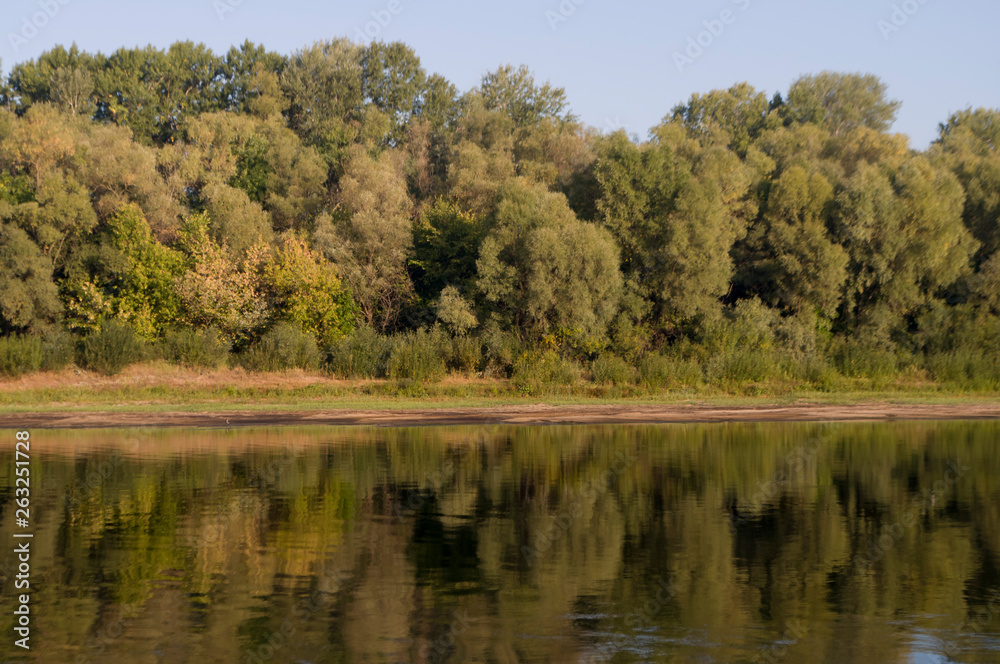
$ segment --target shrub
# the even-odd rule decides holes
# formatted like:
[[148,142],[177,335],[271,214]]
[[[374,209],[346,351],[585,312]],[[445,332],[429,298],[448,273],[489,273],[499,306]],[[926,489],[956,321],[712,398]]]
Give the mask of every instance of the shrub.
[[927,358],[926,365],[935,380],[968,389],[981,390],[993,390],[1000,389],[1000,364],[995,355],[987,354],[975,347],[947,352],[937,353]]
[[812,384],[822,391],[829,391],[834,388],[838,375],[836,371],[825,358],[817,354],[811,354],[796,358],[788,358],[787,363],[789,375]]
[[44,359],[43,344],[41,339],[36,336],[28,336],[15,335],[7,337],[0,338],[0,375],[15,377],[25,374],[39,371],[42,367]]
[[193,367],[204,367],[215,368],[223,366],[228,363],[231,346],[220,334],[218,330],[211,328],[199,330],[195,329],[185,329],[168,331],[163,340],[161,346],[164,359],[180,364]]
[[639,373],[642,384],[651,389],[660,389],[672,387],[695,387],[703,381],[703,373],[700,365],[694,360],[668,357],[657,353],[652,353],[643,357],[639,364]]
[[419,381],[439,380],[446,372],[445,358],[439,335],[420,328],[417,332],[399,336],[394,339],[388,362],[388,377],[395,380],[408,379]]
[[835,345],[833,352],[834,364],[843,375],[857,378],[884,379],[894,376],[898,370],[898,360],[896,354],[890,350],[873,343],[852,339],[847,339]]
[[714,373],[719,378],[737,382],[755,382],[762,381],[778,372],[774,355],[768,350],[749,348],[736,348],[725,354],[715,363]]
[[515,364],[524,351],[524,344],[517,336],[509,332],[504,331],[493,321],[486,329],[481,338],[485,363],[485,374],[494,377],[508,377],[512,375]]
[[47,371],[56,371],[62,369],[73,362],[76,342],[73,336],[67,331],[60,329],[48,331],[42,338],[43,360],[41,369]]
[[280,322],[253,344],[241,357],[241,364],[250,371],[279,371],[293,368],[308,369],[315,369],[320,366],[321,358],[314,336],[304,332],[297,327],[288,323]]
[[80,365],[87,369],[110,376],[119,373],[126,367],[143,359],[144,349],[143,344],[131,326],[120,321],[109,321],[102,324],[100,328],[86,336],[81,343],[80,354]]
[[636,370],[623,359],[613,354],[603,353],[591,363],[591,374],[594,382],[615,385],[624,385],[634,382]]
[[379,335],[370,325],[358,328],[350,335],[332,343],[328,350],[329,356],[329,368],[335,375],[346,378],[379,378],[387,376],[389,356],[392,347],[392,340]]
[[546,351],[532,351],[524,353],[515,360],[511,377],[512,383],[518,391],[530,394],[540,392],[545,386],[554,385],[572,385],[580,379],[581,370],[578,364],[563,357],[553,350]]
[[474,373],[482,363],[483,355],[482,343],[479,338],[470,336],[461,335],[453,338],[450,342],[450,352],[447,360],[448,368],[468,374]]

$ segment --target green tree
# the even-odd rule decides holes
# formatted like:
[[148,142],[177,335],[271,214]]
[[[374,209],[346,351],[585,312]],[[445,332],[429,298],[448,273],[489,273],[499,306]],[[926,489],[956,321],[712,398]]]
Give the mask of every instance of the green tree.
[[468,295],[473,291],[476,277],[476,266],[480,245],[487,229],[483,218],[462,210],[455,202],[444,199],[440,199],[422,210],[414,229],[414,245],[413,258],[409,261],[411,275],[418,295],[426,300],[434,299],[447,286],[456,287],[461,294]]
[[750,146],[764,129],[774,127],[779,120],[776,115],[770,115],[771,105],[764,93],[756,90],[748,83],[743,82],[725,90],[714,90],[704,95],[694,93],[686,104],[674,106],[669,119],[681,123],[692,135],[706,145],[714,144],[729,147],[741,155],[745,155]]
[[401,142],[406,134],[406,128],[411,118],[420,113],[427,86],[427,76],[420,64],[420,60],[411,48],[399,42],[388,43],[372,42],[365,50],[362,58],[364,97],[366,101],[391,119],[391,130],[385,138],[385,144],[395,145]]
[[[733,271],[730,251],[735,241],[746,233],[746,212],[742,203],[751,182],[745,168],[733,154],[717,149],[702,150],[695,144],[687,145],[679,127],[668,124],[659,128],[655,140],[641,146],[631,143],[622,132],[611,137],[596,167],[596,174],[602,193],[597,205],[599,217],[622,246],[622,270],[638,287],[640,293],[654,303],[660,329],[671,333],[702,316],[718,316],[720,309],[719,299],[728,291]],[[693,162],[683,157],[682,152],[693,154]]]
[[273,316],[277,319],[294,323],[302,330],[315,336],[320,343],[328,345],[351,331],[354,326],[356,309],[347,289],[343,288],[335,266],[317,252],[310,249],[305,241],[290,236],[272,252],[262,267],[261,286],[268,299]]
[[846,248],[850,258],[845,303],[848,323],[865,326],[884,338],[902,325],[906,316],[940,291],[971,271],[971,258],[979,245],[962,223],[964,193],[956,178],[944,169],[935,167],[923,156],[914,156],[890,174],[880,166],[861,164],[838,197],[838,213],[834,222],[839,242]]
[[348,284],[365,323],[385,332],[393,328],[404,305],[411,299],[412,286],[406,267],[413,240],[412,218],[413,204],[409,196],[400,164],[393,154],[387,152],[378,158],[373,158],[363,150],[356,148],[348,162],[340,185],[338,218],[324,215],[317,219],[314,237],[317,246],[337,265]]
[[70,325],[78,330],[96,329],[105,317],[113,317],[130,324],[139,335],[152,340],[180,320],[181,303],[175,288],[175,281],[184,272],[183,254],[159,243],[153,236],[152,231],[139,206],[128,203],[109,219],[101,231],[97,242],[75,253],[66,267],[66,276],[62,283],[64,295],[69,304]]
[[515,68],[511,65],[507,64],[483,76],[478,91],[486,110],[499,111],[509,116],[517,126],[529,126],[537,123],[544,118],[552,118],[566,120],[571,119],[564,88],[555,88],[547,82],[539,86],[529,68],[525,65]]
[[317,43],[292,55],[281,75],[281,86],[289,102],[287,117],[288,126],[299,135],[306,144],[317,148],[329,168],[338,167],[345,157],[348,148],[359,137],[364,97],[363,48],[346,39]]
[[827,71],[816,75],[805,75],[792,84],[783,111],[790,122],[817,124],[828,128],[835,136],[857,127],[867,127],[880,132],[887,131],[895,120],[901,102],[886,99],[887,85],[874,75],[856,73],[848,74]]
[[819,312],[830,318],[835,317],[846,277],[847,253],[834,242],[826,227],[834,202],[834,187],[820,172],[795,165],[784,172],[771,183],[761,221],[753,227],[745,245],[751,248],[743,257],[744,261],[742,282],[749,291],[760,296],[771,305],[781,307],[792,313]]
[[213,327],[220,330],[227,339],[242,347],[264,327],[272,314],[260,280],[268,254],[267,247],[261,243],[254,244],[236,256],[223,244],[216,243],[210,236],[211,221],[206,213],[193,216],[186,221],[179,235],[179,247],[186,257],[186,270],[175,279],[175,288],[182,305],[182,321],[198,327]]
[[42,252],[25,231],[15,225],[0,221],[0,324],[4,333],[31,331],[35,332],[57,321],[62,310],[57,288],[53,280],[52,262]]
[[482,244],[478,262],[478,288],[484,298],[511,326],[537,335],[558,332],[580,339],[604,337],[609,322],[616,312],[622,288],[618,248],[608,231],[576,219],[563,195],[550,192],[544,187],[517,177],[504,187],[492,227]]
[[975,110],[970,109],[952,115],[947,122],[941,125],[939,138],[930,150],[931,157],[944,165],[957,176],[966,194],[963,215],[964,223],[982,245],[978,255],[977,265],[984,265],[1000,248],[1000,149],[1000,110],[980,108]]

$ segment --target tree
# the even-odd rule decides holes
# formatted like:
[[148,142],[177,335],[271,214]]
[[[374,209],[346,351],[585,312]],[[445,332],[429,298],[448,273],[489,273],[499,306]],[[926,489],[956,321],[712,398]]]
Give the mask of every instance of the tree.
[[79,68],[60,67],[54,73],[51,83],[51,97],[53,102],[73,114],[85,114],[89,116],[93,110],[91,98],[95,88],[94,77],[89,71]]
[[266,116],[269,112],[259,113],[262,109],[261,103],[263,97],[271,97],[268,102],[275,105],[267,110],[280,113],[284,109],[281,100],[274,98],[281,96],[278,78],[286,64],[286,59],[279,54],[268,51],[261,45],[246,40],[238,47],[233,46],[221,60],[218,77],[219,107],[236,112],[249,112]]
[[[194,209],[209,209],[218,234],[223,232],[231,248],[244,248],[261,236],[268,238],[272,230],[307,230],[326,201],[326,170],[320,155],[306,145],[275,116],[264,119],[230,113],[204,113],[189,124],[186,142],[161,149],[161,161],[175,191],[182,191]],[[224,205],[215,199],[224,198]]]
[[160,146],[171,143],[181,136],[187,119],[200,113],[220,109],[222,102],[218,88],[221,60],[203,44],[188,42],[174,42],[166,52],[150,46],[142,48],[120,49],[103,61],[96,79],[95,95],[97,100],[96,119],[129,127],[140,143]]
[[299,135],[306,144],[317,148],[329,167],[339,166],[346,155],[349,146],[354,143],[360,132],[364,94],[363,48],[346,39],[340,39],[328,42],[320,42],[293,54],[281,76],[282,89],[289,102],[287,117],[288,126]]
[[119,253],[123,260],[121,267],[103,287],[110,296],[114,313],[132,324],[137,333],[149,339],[159,336],[165,329],[178,321],[180,306],[173,283],[182,272],[183,262],[179,253],[160,244],[154,239],[148,223],[137,205],[131,204],[122,207],[109,221],[106,232],[108,245]]
[[539,86],[527,66],[522,65],[515,69],[512,65],[507,64],[483,76],[478,91],[486,110],[499,111],[509,116],[517,126],[524,127],[533,125],[545,118],[571,120],[564,88],[556,88],[547,82]]
[[336,267],[320,254],[310,249],[305,241],[294,237],[289,237],[273,251],[262,266],[261,287],[269,300],[273,318],[295,323],[300,329],[314,335],[320,343],[328,345],[353,330],[356,310],[349,293],[341,284]]
[[745,81],[726,90],[714,90],[704,95],[694,93],[686,104],[675,106],[668,119],[682,124],[692,135],[704,144],[717,144],[729,147],[741,155],[745,155],[751,144],[764,129],[776,126],[777,116],[770,114],[771,106],[765,94],[756,90]]
[[932,159],[942,164],[957,176],[966,194],[962,220],[982,245],[977,258],[977,266],[982,266],[1000,250],[1000,110],[980,108],[975,110],[971,109],[954,114],[940,129],[940,136],[930,150]]
[[83,126],[81,134],[77,136],[80,157],[75,166],[78,179],[89,191],[99,218],[105,220],[116,213],[123,205],[134,203],[140,207],[154,234],[160,240],[169,240],[179,227],[184,209],[177,194],[160,173],[157,162],[163,153],[135,141],[132,132],[127,128],[91,123]]
[[107,220],[94,243],[83,246],[72,254],[64,269],[65,275],[61,283],[64,298],[67,302],[67,315],[71,327],[80,331],[97,329],[105,318],[114,317],[130,324],[139,335],[151,340],[161,335],[165,329],[177,323],[180,318],[180,302],[173,284],[184,270],[183,255],[157,242],[138,205],[126,204]]
[[97,217],[92,206],[89,192],[71,175],[64,175],[58,171],[46,175],[38,190],[34,192],[34,199],[11,209],[9,218],[16,221],[21,227],[30,233],[35,243],[56,269],[60,267],[68,253],[86,237],[97,225]]
[[483,218],[463,210],[456,202],[440,199],[422,210],[414,229],[414,251],[409,266],[417,294],[425,300],[430,300],[438,296],[445,287],[455,288],[461,295],[468,295],[473,291],[476,277],[476,263],[479,253],[479,249],[487,228]]
[[328,214],[317,219],[314,238],[317,246],[340,268],[366,323],[383,331],[393,329],[403,305],[411,298],[412,286],[406,268],[407,259],[413,243],[412,216],[413,205],[407,192],[405,179],[393,155],[387,153],[376,159],[356,147],[346,166],[338,198],[340,208],[336,221]]
[[175,287],[182,306],[182,322],[196,326],[217,328],[230,340],[241,346],[246,345],[266,324],[271,315],[261,282],[261,273],[267,257],[267,247],[261,243],[255,244],[236,257],[227,247],[212,240],[209,231],[212,222],[206,213],[191,216],[181,230],[179,246],[186,256],[187,269],[175,281]]
[[15,97],[22,112],[34,104],[50,102],[59,102],[59,97],[65,93],[64,82],[59,80],[66,75],[58,72],[79,72],[83,81],[88,74],[93,82],[97,72],[103,65],[103,59],[80,51],[74,43],[68,50],[59,44],[50,50],[42,53],[37,59],[19,63],[12,68],[9,78],[11,85],[11,96]]
[[771,185],[761,222],[754,227],[747,242],[750,251],[744,255],[746,262],[742,281],[749,291],[760,296],[772,306],[778,306],[792,313],[821,313],[830,318],[835,317],[846,277],[847,253],[829,237],[827,222],[834,200],[834,187],[821,173],[795,165],[777,177]]
[[[602,192],[597,208],[601,222],[622,245],[622,270],[655,305],[657,321],[661,330],[672,332],[701,316],[717,316],[720,310],[719,300],[728,290],[733,269],[729,253],[735,241],[747,231],[741,202],[749,187],[749,175],[734,155],[714,150],[701,151],[697,144],[686,145],[679,128],[668,124],[660,127],[655,140],[642,146],[633,145],[622,132],[611,137],[596,167],[596,173]],[[693,154],[694,163],[682,157],[681,151]]]
[[362,59],[364,94],[365,100],[390,118],[391,130],[384,140],[387,145],[397,145],[406,135],[405,128],[412,117],[419,114],[427,84],[427,77],[419,59],[411,48],[399,42],[390,43],[372,42],[365,50]]
[[479,276],[477,286],[483,297],[512,327],[526,330],[535,335],[560,332],[579,339],[605,337],[608,323],[616,312],[622,288],[618,249],[608,231],[576,219],[562,195],[549,192],[542,186],[517,177],[504,187],[493,225],[482,245],[477,265]]
[[22,169],[32,177],[35,189],[39,188],[44,177],[58,169],[68,166],[77,151],[77,143],[73,125],[50,104],[35,104],[23,116],[13,122],[9,136],[0,146],[0,162],[15,170]]
[[886,132],[895,121],[900,102],[886,99],[887,85],[876,76],[869,74],[845,74],[826,71],[816,75],[803,76],[791,85],[783,111],[790,122],[816,124],[826,127],[835,135],[863,126],[879,132]]
[[883,167],[862,163],[837,198],[838,211],[833,223],[837,237],[850,256],[845,304],[848,323],[870,327],[879,335],[886,336],[901,325],[904,318],[942,289],[970,272],[970,261],[979,245],[962,223],[963,192],[956,178],[943,169],[933,167],[925,157],[915,156],[894,172],[886,173]]
[[31,239],[25,231],[12,224],[0,221],[0,322],[5,333],[30,331],[34,332],[57,321],[62,309],[52,272],[52,263]]

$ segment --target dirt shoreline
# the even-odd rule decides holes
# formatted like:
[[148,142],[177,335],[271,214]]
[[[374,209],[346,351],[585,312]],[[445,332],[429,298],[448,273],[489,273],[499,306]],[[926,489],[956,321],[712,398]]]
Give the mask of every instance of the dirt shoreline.
[[96,412],[22,413],[0,415],[0,428],[84,428],[183,427],[196,428],[286,426],[408,426],[505,424],[518,425],[568,424],[644,424],[738,422],[797,422],[822,421],[864,422],[868,421],[1000,419],[1000,402],[949,405],[917,404],[865,403],[844,405],[824,404],[805,404],[762,406],[660,405],[605,404],[599,405],[516,405],[487,408],[444,408],[381,410],[247,411],[130,413]]

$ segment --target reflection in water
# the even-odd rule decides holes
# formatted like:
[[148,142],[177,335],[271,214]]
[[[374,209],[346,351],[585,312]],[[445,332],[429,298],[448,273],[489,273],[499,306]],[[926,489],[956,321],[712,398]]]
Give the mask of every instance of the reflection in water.
[[[326,428],[195,431],[38,431],[32,436],[35,534],[32,568],[33,649],[27,656],[11,649],[12,614],[0,613],[0,661],[181,663],[496,662],[1000,662],[1000,423],[758,424],[655,426],[462,427],[406,429]],[[14,502],[12,448],[3,449],[0,542],[11,542]],[[12,606],[11,554],[1,553],[2,606]]]

